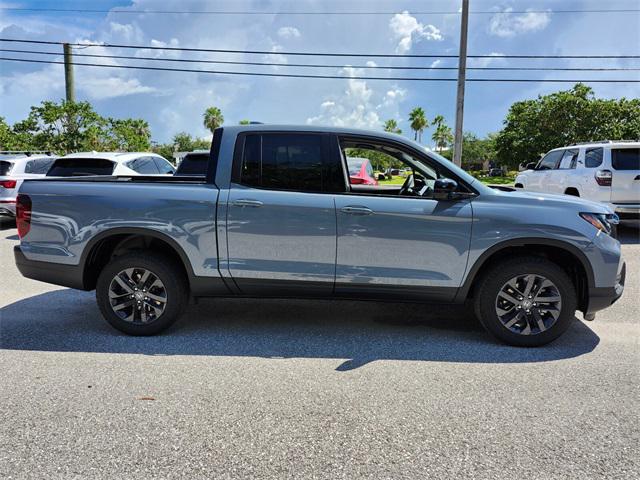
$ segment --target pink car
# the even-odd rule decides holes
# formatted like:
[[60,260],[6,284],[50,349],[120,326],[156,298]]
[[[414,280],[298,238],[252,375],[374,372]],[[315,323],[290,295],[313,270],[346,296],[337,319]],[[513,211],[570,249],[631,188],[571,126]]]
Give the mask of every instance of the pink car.
[[350,179],[350,183],[354,185],[360,184],[365,185],[377,186],[378,182],[375,178],[373,169],[369,160],[364,158],[347,157],[347,161]]

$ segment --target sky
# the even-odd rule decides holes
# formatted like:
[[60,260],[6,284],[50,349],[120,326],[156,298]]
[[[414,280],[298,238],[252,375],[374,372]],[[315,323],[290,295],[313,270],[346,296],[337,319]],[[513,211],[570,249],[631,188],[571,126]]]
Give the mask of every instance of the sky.
[[[461,17],[457,14],[415,13],[429,11],[457,12],[461,0],[424,1],[252,0],[225,1],[183,0],[76,0],[0,1],[0,37],[35,40],[273,51],[269,54],[219,54],[88,47],[75,52],[87,53],[283,63],[277,66],[259,67],[171,63],[170,67],[341,75],[455,77],[456,71],[363,70],[352,65],[456,66],[457,59],[288,57],[279,53],[285,51],[412,54],[458,54]],[[75,66],[76,99],[90,101],[101,115],[119,118],[134,117],[148,120],[154,141],[167,142],[181,130],[199,137],[211,137],[202,124],[202,114],[209,105],[221,108],[227,125],[246,119],[267,123],[332,125],[379,130],[386,119],[396,119],[406,135],[411,135],[407,118],[412,107],[421,106],[430,120],[440,113],[454,127],[456,83],[342,79],[330,80],[228,76],[208,74],[142,71]],[[555,10],[619,9],[640,7],[638,0],[510,0],[470,0],[471,11],[536,11],[525,13],[471,14],[469,24],[468,54],[492,55],[483,59],[469,59],[467,66],[566,66],[571,67],[640,66],[639,59],[575,60],[548,59],[540,60],[505,59],[500,56],[512,54],[579,55],[637,55],[640,50],[640,15],[636,13],[551,13]],[[32,104],[65,98],[63,66],[0,61],[0,114],[11,124],[26,117]],[[571,84],[545,83],[466,83],[464,129],[480,136],[499,130],[511,103],[570,87]],[[498,72],[468,71],[468,77],[551,79],[639,78],[639,72]],[[384,15],[215,15],[198,13],[128,14],[113,12],[113,8],[131,10],[197,11],[216,10],[285,12],[368,11],[390,12]],[[607,98],[640,97],[640,84],[593,84],[596,95]],[[92,13],[17,11],[10,8],[94,9],[110,11]],[[153,65],[152,61],[75,58],[79,62]],[[40,46],[0,42],[0,48],[61,51],[60,46]],[[319,69],[287,68],[286,63],[324,63],[334,67]],[[6,56],[59,60],[63,57],[1,53]],[[428,145],[433,128],[423,134]]]

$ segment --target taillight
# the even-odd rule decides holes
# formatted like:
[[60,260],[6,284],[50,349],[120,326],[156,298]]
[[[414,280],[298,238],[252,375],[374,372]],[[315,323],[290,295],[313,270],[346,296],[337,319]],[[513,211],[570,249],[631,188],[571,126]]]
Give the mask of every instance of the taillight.
[[0,186],[1,186],[7,189],[11,189],[15,188],[17,183],[16,180],[3,180],[1,181],[0,182]]
[[599,186],[611,186],[612,182],[612,172],[609,170],[598,170],[595,174],[595,179]]
[[25,194],[20,194],[17,196],[16,207],[16,223],[18,234],[21,239],[26,236],[30,229],[32,206],[31,198]]

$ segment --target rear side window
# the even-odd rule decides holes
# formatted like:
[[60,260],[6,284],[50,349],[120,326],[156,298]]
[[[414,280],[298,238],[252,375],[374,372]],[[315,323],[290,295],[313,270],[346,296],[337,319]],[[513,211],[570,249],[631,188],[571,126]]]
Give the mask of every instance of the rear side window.
[[8,175],[10,172],[12,168],[13,164],[12,162],[0,161],[0,174],[1,176]]
[[564,153],[563,149],[558,151],[553,151],[544,156],[541,161],[537,164],[536,170],[547,170],[556,169]]
[[105,159],[87,158],[63,158],[55,161],[46,176],[63,176],[61,177],[76,176],[105,175],[112,175],[115,163]]
[[190,153],[183,158],[176,171],[175,176],[202,176],[206,175],[210,156],[209,153]]
[[141,157],[134,160],[127,162],[127,167],[141,174],[158,174],[159,172],[154,161],[154,157]]
[[169,162],[162,158],[156,157],[151,157],[155,163],[156,167],[161,174],[173,174],[175,171],[173,167]]
[[35,159],[27,162],[25,166],[25,174],[45,174],[48,172],[55,160],[56,159]]
[[245,185],[278,190],[288,190],[312,192],[335,191],[335,178],[342,174],[340,162],[332,162],[327,158],[326,149],[322,142],[326,139],[321,135],[311,134],[253,134],[245,137],[240,174],[240,182]]
[[586,168],[595,168],[599,167],[602,163],[603,159],[603,148],[599,147],[600,148],[590,148],[586,150],[585,155],[585,159],[584,164]]
[[612,163],[612,167],[617,170],[640,170],[640,148],[624,148],[620,149],[611,149]]

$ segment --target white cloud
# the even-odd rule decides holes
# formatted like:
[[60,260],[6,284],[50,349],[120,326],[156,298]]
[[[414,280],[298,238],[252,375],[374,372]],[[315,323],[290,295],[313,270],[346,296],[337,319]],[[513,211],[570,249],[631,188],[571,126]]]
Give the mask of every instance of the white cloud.
[[376,67],[377,65],[375,61],[372,61],[370,60],[366,62],[366,65],[369,67]]
[[443,62],[439,59],[437,59],[432,62],[430,66],[432,68],[434,68],[440,65]]
[[409,14],[407,10],[403,12],[394,15],[389,22],[389,26],[395,39],[399,42],[395,50],[399,53],[405,53],[410,50],[414,42],[420,41],[422,39],[440,41],[444,39],[439,29],[433,25],[420,23],[417,19]]
[[520,14],[508,13],[514,10],[511,8],[507,8],[502,12],[494,14],[490,20],[489,29],[490,34],[501,37],[512,37],[519,34],[538,31],[547,27],[551,20],[549,12],[535,12],[528,9],[526,13]]
[[104,77],[92,76],[94,77],[84,77],[82,82],[78,88],[88,97],[92,99],[100,100],[142,93],[152,93],[157,91],[155,88],[147,86],[141,84],[139,80],[134,78],[126,79],[112,76]]
[[[368,85],[366,81],[350,78],[346,88],[341,94],[331,96],[320,104],[321,111],[318,115],[307,118],[307,124],[320,124],[344,127],[376,129],[381,129],[382,118],[396,118],[398,113],[398,104],[406,97],[407,91],[396,86],[391,87],[381,92]],[[362,75],[362,70],[347,66],[341,70],[341,74],[351,77]]]
[[[265,62],[276,63],[287,64],[288,60],[286,56],[278,53],[283,50],[282,46],[276,44],[271,47],[271,54],[263,55],[263,59]],[[276,66],[271,67],[276,70],[281,67]]]
[[301,34],[299,30],[295,27],[290,26],[286,26],[278,29],[277,33],[279,37],[285,39],[300,38]]

